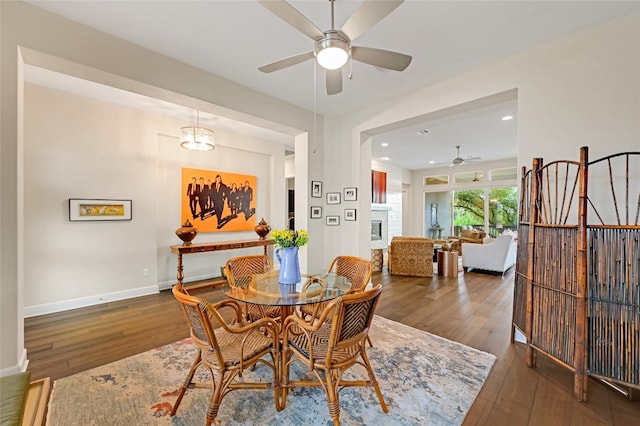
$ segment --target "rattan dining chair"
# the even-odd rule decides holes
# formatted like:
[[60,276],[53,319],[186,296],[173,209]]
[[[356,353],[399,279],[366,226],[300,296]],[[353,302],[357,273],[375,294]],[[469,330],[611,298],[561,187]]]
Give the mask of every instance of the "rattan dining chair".
[[[332,261],[328,269],[328,273],[335,273],[336,275],[345,277],[351,281],[351,288],[350,293],[362,292],[366,287],[370,281],[373,269],[373,265],[371,261],[366,259],[354,256],[336,256]],[[327,304],[327,302],[322,303],[302,306],[301,311],[308,316],[314,318],[322,311]]]
[[[253,275],[269,272],[273,270],[273,263],[271,259],[268,255],[247,255],[231,258],[226,262],[225,269],[228,282],[230,286],[246,289],[251,282]],[[248,321],[252,321],[262,318],[279,318],[282,312],[278,306],[264,306],[252,304],[244,304],[244,314]]]
[[[375,375],[366,352],[366,341],[379,297],[383,287],[379,284],[374,289],[345,295],[329,301],[316,322],[310,323],[298,312],[287,317],[283,326],[283,377],[282,406],[286,406],[286,398],[289,388],[312,386],[322,386],[326,393],[329,411],[335,426],[340,424],[339,390],[345,387],[358,386],[370,386],[374,388],[384,414],[388,411]],[[293,362],[301,362],[312,370],[318,381],[290,381],[290,368]],[[368,374],[368,380],[346,380],[343,373],[356,364],[363,366]]]
[[351,292],[360,292],[364,290],[370,281],[372,275],[373,265],[370,260],[354,256],[346,256],[342,255],[334,258],[328,269],[329,272],[334,272],[339,275],[348,277],[351,281],[352,285]]
[[[176,401],[170,414],[175,415],[187,388],[200,387],[211,387],[210,401],[206,413],[206,426],[211,425],[216,419],[221,402],[226,394],[237,389],[274,389],[274,401],[278,408],[279,398],[279,388],[273,386],[278,383],[280,355],[279,348],[279,328],[274,320],[265,318],[249,323],[243,321],[242,307],[238,302],[228,299],[212,304],[201,298],[188,295],[178,283],[172,290],[174,296],[181,305],[189,326],[191,338],[199,350],[185,381],[181,387]],[[260,382],[237,381],[245,369],[253,368],[259,362],[273,369],[273,380]],[[194,374],[200,366],[206,367],[211,375],[211,383],[193,383]],[[223,317],[220,310],[232,309],[233,317],[228,323]]]

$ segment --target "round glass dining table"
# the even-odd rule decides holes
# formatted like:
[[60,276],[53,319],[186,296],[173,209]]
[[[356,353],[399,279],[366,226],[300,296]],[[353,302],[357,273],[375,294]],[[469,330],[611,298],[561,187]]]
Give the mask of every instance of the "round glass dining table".
[[329,301],[347,293],[351,290],[351,280],[347,277],[333,273],[317,274],[302,274],[301,281],[295,284],[279,284],[279,270],[264,273],[253,275],[249,284],[245,287],[238,287],[227,284],[223,286],[222,291],[228,296],[239,301],[259,305],[289,307]]

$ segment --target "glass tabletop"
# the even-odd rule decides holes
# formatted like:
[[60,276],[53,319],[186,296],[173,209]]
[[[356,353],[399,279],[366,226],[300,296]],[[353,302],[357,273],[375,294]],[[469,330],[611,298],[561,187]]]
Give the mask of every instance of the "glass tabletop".
[[254,275],[251,281],[247,287],[235,287],[225,284],[222,290],[226,295],[234,299],[254,304],[276,306],[293,306],[328,301],[340,296],[349,292],[351,288],[351,282],[349,278],[334,273],[313,275],[309,274],[302,274],[301,282],[294,284],[279,284],[279,271],[272,271],[267,273]]

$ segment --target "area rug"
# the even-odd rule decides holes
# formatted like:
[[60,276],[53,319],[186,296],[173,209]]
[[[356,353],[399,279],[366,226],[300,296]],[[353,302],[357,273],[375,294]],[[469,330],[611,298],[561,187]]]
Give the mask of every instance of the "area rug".
[[[340,392],[341,419],[342,425],[457,425],[461,424],[495,362],[495,356],[381,317],[376,316],[369,334],[374,346],[367,350],[389,409],[389,414],[382,413],[373,388],[347,388]],[[167,415],[195,356],[195,346],[187,339],[55,381],[48,409],[47,426],[92,425],[203,425],[210,392],[208,388],[188,390],[174,418]],[[278,413],[275,408],[272,391],[238,390],[227,395],[222,403],[217,420],[221,425],[332,425],[323,388],[296,389],[288,395],[286,408]],[[268,375],[270,370],[262,366],[244,375],[249,380]],[[291,372],[291,378],[308,376],[308,371],[301,366]],[[365,378],[363,369],[353,367],[351,375]],[[208,373],[202,367],[197,374],[200,380],[206,380]]]

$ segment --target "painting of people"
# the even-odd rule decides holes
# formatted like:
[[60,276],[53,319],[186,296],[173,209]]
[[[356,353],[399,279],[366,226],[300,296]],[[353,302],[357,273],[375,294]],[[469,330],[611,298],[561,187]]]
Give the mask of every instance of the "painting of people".
[[201,232],[220,232],[253,230],[255,226],[255,194],[256,176],[188,168],[182,168],[182,186],[181,199],[182,219],[184,223],[187,219]]

